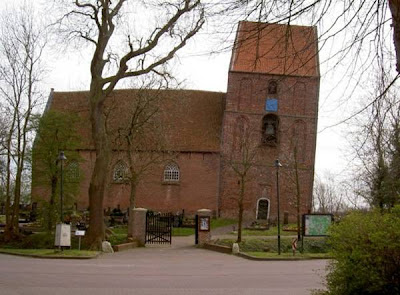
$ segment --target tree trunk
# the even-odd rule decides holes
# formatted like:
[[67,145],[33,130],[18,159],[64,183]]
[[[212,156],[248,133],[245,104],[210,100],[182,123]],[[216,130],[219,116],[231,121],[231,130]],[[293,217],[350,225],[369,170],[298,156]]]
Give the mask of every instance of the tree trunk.
[[240,243],[242,240],[242,232],[243,214],[243,205],[245,186],[245,177],[241,177],[240,184],[240,189],[238,203],[239,208],[238,213],[238,230],[237,243]]
[[391,0],[389,1],[389,5],[391,12],[392,16],[393,36],[394,43],[396,54],[396,68],[398,73],[400,73],[400,4],[398,0]]
[[21,196],[21,181],[22,173],[21,169],[23,169],[23,159],[20,159],[18,164],[19,166],[17,169],[15,184],[14,198],[14,202],[11,221],[13,225],[13,236],[16,237],[19,235],[19,208]]
[[294,157],[295,171],[296,191],[296,199],[297,219],[297,237],[299,241],[301,238],[301,234],[300,227],[301,229],[300,220],[300,184],[298,170],[298,163],[297,150],[297,146],[295,146],[294,149]]
[[[50,205],[48,210],[47,211],[47,219],[48,217],[47,224],[47,230],[50,232],[53,228],[54,227],[53,220],[54,208],[55,204],[56,192],[58,180],[57,176],[53,176],[51,182],[51,192],[49,204]],[[57,171],[56,174],[54,175],[57,175]]]
[[12,208],[11,207],[11,163],[12,153],[11,149],[12,143],[12,137],[14,130],[16,118],[16,112],[14,109],[13,119],[10,127],[9,132],[7,139],[7,159],[6,168],[7,172],[6,179],[6,204],[5,208],[6,220],[6,224],[4,236],[6,242],[11,240],[13,235],[13,224],[11,221]]
[[97,90],[92,90],[90,95],[91,99],[91,120],[92,130],[96,151],[96,159],[91,179],[89,190],[89,198],[90,210],[89,215],[90,219],[88,235],[87,238],[91,249],[100,249],[102,241],[104,240],[104,223],[103,202],[104,196],[108,173],[108,169],[110,157],[110,147],[106,132],[105,119],[103,109],[104,100],[105,98],[101,89]]
[[[132,211],[135,207],[136,206],[135,202],[136,196],[137,182],[133,179],[131,179],[131,187],[130,198],[129,215],[133,214]],[[129,218],[128,229],[128,237],[131,237],[133,232],[133,229],[132,218]]]
[[6,202],[5,211],[6,219],[5,234],[4,232],[6,242],[11,240],[12,239],[12,235],[13,229],[12,231],[11,214],[12,210],[11,205],[11,173],[10,169],[11,169],[10,163],[11,161],[11,157],[10,144],[8,145],[7,158],[7,163],[6,190]]

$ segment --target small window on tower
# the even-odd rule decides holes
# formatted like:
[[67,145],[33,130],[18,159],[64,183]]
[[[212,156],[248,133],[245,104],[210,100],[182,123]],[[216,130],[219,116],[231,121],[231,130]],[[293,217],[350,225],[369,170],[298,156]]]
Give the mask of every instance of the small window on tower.
[[268,84],[268,94],[277,94],[278,90],[277,92],[278,85],[276,81],[270,81]]
[[271,146],[276,146],[278,142],[278,126],[279,124],[278,117],[274,115],[270,114],[267,115],[263,117],[262,126],[262,143]]

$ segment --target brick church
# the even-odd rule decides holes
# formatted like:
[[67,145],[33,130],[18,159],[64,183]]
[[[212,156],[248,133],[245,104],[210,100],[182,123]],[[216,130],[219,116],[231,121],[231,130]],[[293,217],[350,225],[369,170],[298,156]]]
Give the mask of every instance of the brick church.
[[[320,79],[316,28],[312,27],[240,22],[238,28],[229,68],[227,93],[186,90],[146,90],[160,97],[158,108],[161,112],[158,116],[165,142],[162,153],[164,161],[154,163],[140,181],[136,193],[136,206],[163,212],[177,212],[183,210],[189,215],[202,208],[212,209],[214,216],[237,217],[240,187],[244,187],[244,217],[248,220],[275,220],[277,213],[277,190],[275,160],[279,159],[282,165],[279,169],[281,212],[286,212],[292,221],[296,218],[297,197],[300,199],[300,213],[311,211],[318,111],[319,83]],[[114,90],[109,100],[110,126],[120,126],[112,131],[113,153],[109,171],[109,181],[104,201],[104,208],[129,208],[130,185],[128,163],[124,144],[117,144],[116,135],[129,121],[127,110],[140,93],[138,89]],[[78,151],[82,160],[78,162],[66,162],[66,169],[70,169],[80,180],[76,203],[78,210],[88,209],[89,204],[88,189],[95,158],[95,151],[91,136],[87,92],[58,92],[52,91],[45,109],[76,113],[82,121],[77,128],[82,138]],[[48,198],[50,188],[43,184],[31,187],[33,200]],[[36,176],[34,162],[33,171],[33,184]],[[244,167],[247,175],[241,176]]]

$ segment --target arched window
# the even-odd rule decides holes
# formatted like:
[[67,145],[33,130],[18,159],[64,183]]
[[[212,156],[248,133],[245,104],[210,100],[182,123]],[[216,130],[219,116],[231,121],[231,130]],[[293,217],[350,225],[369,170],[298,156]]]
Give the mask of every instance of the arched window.
[[66,173],[66,180],[69,182],[78,182],[80,177],[79,169],[79,165],[77,161],[73,160],[74,161],[69,162],[67,166]]
[[180,171],[178,165],[174,163],[170,163],[164,167],[164,181],[171,182],[178,182],[180,178]]
[[278,143],[278,133],[279,121],[277,116],[272,114],[269,114],[263,117],[262,126],[262,143],[267,145],[274,146]]
[[277,94],[278,90],[278,85],[276,81],[273,80],[268,83],[268,94]]
[[122,161],[118,161],[115,165],[114,167],[113,176],[113,181],[116,182],[122,182],[126,180],[127,178],[127,168],[126,164]]

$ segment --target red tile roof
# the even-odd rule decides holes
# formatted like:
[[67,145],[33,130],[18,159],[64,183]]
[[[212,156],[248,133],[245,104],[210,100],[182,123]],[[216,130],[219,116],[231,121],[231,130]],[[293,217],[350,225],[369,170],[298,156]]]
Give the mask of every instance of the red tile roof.
[[244,21],[239,23],[236,39],[231,61],[230,71],[274,74],[279,75],[287,75],[308,76],[319,77],[317,38],[316,27],[298,26],[292,25],[257,23]]
[[[220,138],[225,99],[225,93],[212,92],[188,90],[164,90],[160,91],[152,90],[146,90],[147,92],[160,95],[158,116],[161,121],[166,140],[166,149],[173,151],[219,152],[220,148]],[[54,92],[52,100],[50,104],[50,109],[77,113],[81,119],[81,123],[78,129],[83,138],[82,149],[93,149],[93,144],[91,138],[91,124],[89,119],[88,92]],[[129,121],[129,109],[139,90],[129,89],[131,90],[115,90],[109,99],[107,105],[112,107],[109,128],[115,130],[121,126],[126,126]]]

